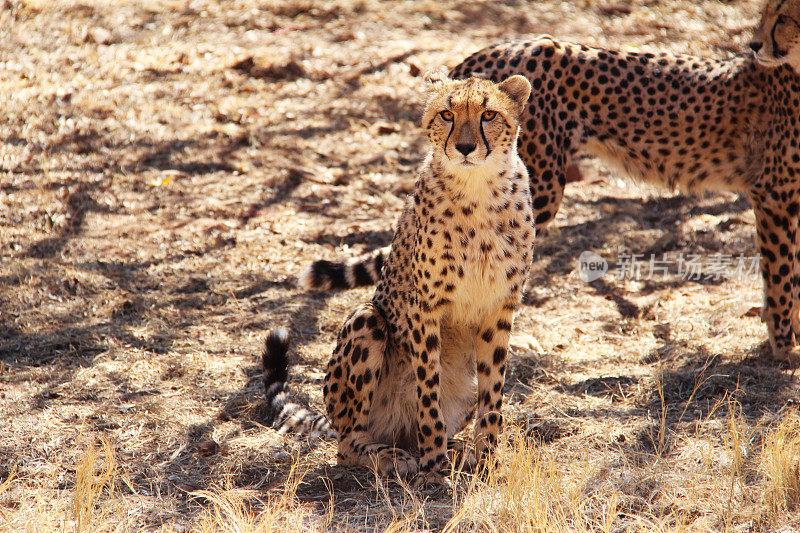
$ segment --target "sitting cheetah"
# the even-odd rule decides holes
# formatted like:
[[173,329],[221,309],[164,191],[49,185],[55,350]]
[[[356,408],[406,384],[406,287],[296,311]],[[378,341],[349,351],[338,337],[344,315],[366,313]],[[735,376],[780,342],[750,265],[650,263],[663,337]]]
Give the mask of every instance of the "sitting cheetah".
[[[424,477],[438,478],[449,465],[447,441],[473,418],[477,399],[474,448],[478,459],[493,449],[500,428],[506,354],[515,310],[518,306],[531,262],[535,229],[526,169],[516,150],[520,116],[530,93],[530,83],[523,76],[512,76],[500,83],[474,78],[464,81],[432,80],[422,120],[432,146],[420,170],[414,192],[399,219],[390,254],[380,276],[372,301],[356,309],[342,327],[328,367],[323,391],[328,417],[337,435],[339,464],[376,466],[381,473],[423,473]],[[264,360],[268,402],[276,406],[275,396],[285,392],[287,340],[280,330],[269,335]],[[325,433],[328,427],[317,418],[305,425]],[[283,415],[296,423],[314,414]]]
[[[522,118],[518,150],[528,169],[536,224],[541,229],[553,219],[561,202],[568,168],[579,151],[590,152],[636,178],[690,191],[725,189],[748,194],[755,211],[764,293],[762,319],[767,323],[773,356],[797,361],[800,338],[800,235],[798,231],[800,150],[800,0],[768,0],[763,9],[761,22],[750,45],[755,54],[719,61],[666,53],[657,54],[601,49],[557,41],[548,36],[494,45],[474,53],[451,71],[454,78],[479,75],[495,81],[517,73],[528,77],[534,92]],[[302,277],[307,286],[341,288],[371,282],[363,265],[377,265],[387,252],[385,248],[354,264],[316,263]],[[338,275],[340,283],[328,283]]]

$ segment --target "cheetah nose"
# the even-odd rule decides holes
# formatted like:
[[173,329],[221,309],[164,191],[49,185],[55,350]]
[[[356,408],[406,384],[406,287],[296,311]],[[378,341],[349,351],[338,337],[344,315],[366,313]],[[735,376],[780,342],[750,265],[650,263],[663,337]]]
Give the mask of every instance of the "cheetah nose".
[[465,156],[466,156],[470,153],[475,149],[475,144],[456,144],[456,149]]
[[763,43],[755,41],[753,41],[749,43],[749,47],[757,54],[762,47]]

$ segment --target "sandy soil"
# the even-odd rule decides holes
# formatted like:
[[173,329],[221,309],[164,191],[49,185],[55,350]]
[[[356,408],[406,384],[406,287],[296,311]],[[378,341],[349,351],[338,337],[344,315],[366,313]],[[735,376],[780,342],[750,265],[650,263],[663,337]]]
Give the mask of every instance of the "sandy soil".
[[[293,500],[308,512],[300,526],[377,530],[405,516],[408,529],[440,529],[457,514],[452,494],[427,493],[424,503],[408,503],[403,487],[376,481],[370,473],[336,468],[331,444],[310,447],[265,427],[258,358],[266,329],[289,325],[297,342],[292,382],[319,407],[322,372],[340,322],[354,304],[369,297],[369,289],[336,294],[309,294],[295,288],[295,275],[314,258],[346,257],[387,244],[425,146],[417,121],[422,100],[422,72],[442,64],[450,66],[485,44],[542,33],[591,44],[726,57],[743,49],[758,12],[751,1],[494,2],[250,0],[28,2],[0,1],[0,417],[0,528],[18,530],[72,529],[77,522],[75,498],[87,449],[99,448],[99,464],[115,464],[116,487],[99,486],[91,529],[197,528],[211,505],[202,491],[247,490],[255,512],[284,483],[293,458],[310,471]],[[746,199],[727,193],[690,197],[630,183],[588,158],[581,163],[584,180],[569,185],[562,209],[549,232],[539,237],[528,294],[518,319],[507,389],[509,415],[559,472],[565,487],[580,484],[588,500],[618,498],[616,528],[773,529],[800,527],[789,506],[766,516],[760,496],[768,476],[759,462],[767,433],[797,407],[800,390],[794,371],[767,358],[766,329],[757,317],[761,281],[751,272],[733,279],[686,279],[675,259],[695,254],[706,263],[755,254],[753,217]],[[631,254],[672,258],[670,271],[636,280],[615,277]],[[611,275],[587,284],[578,276],[577,257],[588,249],[610,261]],[[731,423],[741,437],[741,458],[729,490],[720,480],[731,472]],[[599,529],[601,512],[587,506],[575,528]]]

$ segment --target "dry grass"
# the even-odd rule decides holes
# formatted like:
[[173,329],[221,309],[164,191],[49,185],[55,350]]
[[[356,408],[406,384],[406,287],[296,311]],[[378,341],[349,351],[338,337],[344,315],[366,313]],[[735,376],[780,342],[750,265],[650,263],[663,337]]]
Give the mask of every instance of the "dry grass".
[[764,357],[766,329],[750,311],[759,301],[760,281],[754,276],[728,281],[683,279],[674,272],[641,282],[610,277],[586,285],[575,272],[579,252],[591,249],[616,264],[619,253],[754,254],[752,217],[745,200],[729,193],[690,198],[624,182],[593,160],[582,161],[585,181],[570,185],[554,227],[538,239],[534,272],[517,324],[506,392],[510,424],[500,461],[482,478],[455,478],[453,490],[422,490],[363,471],[334,467],[334,447],[287,440],[265,426],[257,356],[265,329],[288,324],[299,342],[292,382],[319,407],[322,370],[342,318],[369,290],[327,295],[297,292],[293,277],[311,258],[353,255],[387,242],[425,145],[416,123],[421,103],[419,71],[456,62],[479,47],[503,39],[546,33],[586,43],[721,56],[740,50],[756,17],[754,1],[486,2],[247,0],[0,2],[0,415],[0,531],[486,530],[491,531],[789,531],[798,529],[799,386],[794,371]]
[[765,506],[773,513],[779,515],[785,512],[796,513],[800,502],[800,420],[795,413],[786,416],[775,430],[769,434],[765,440],[762,458],[762,469],[766,480],[763,501]]
[[[650,489],[647,500],[637,499],[625,484],[604,483],[609,468],[593,454],[578,456],[565,469],[562,457],[577,450],[543,446],[518,426],[506,430],[497,460],[486,466],[479,476],[453,474],[451,489],[421,492],[403,481],[362,476],[360,512],[337,517],[335,488],[330,484],[323,505],[317,508],[299,496],[310,472],[296,461],[290,464],[280,487],[267,491],[236,487],[232,473],[226,473],[212,487],[187,494],[199,507],[190,530],[199,532],[324,531],[334,526],[346,530],[378,527],[395,532],[437,529],[447,532],[468,530],[546,532],[571,531],[684,531],[740,528],[774,530],[797,527],[796,511],[800,498],[800,420],[795,414],[787,415],[771,428],[747,428],[737,403],[729,401],[729,411],[714,451],[683,446],[684,450],[702,454],[697,464],[679,464],[655,453],[647,453],[624,464],[629,475],[635,472],[636,484],[652,485],[675,475],[683,480],[682,487],[663,488],[661,494]],[[88,445],[77,461],[71,520],[53,523],[50,507],[41,508],[33,529],[74,529],[78,531],[124,531],[132,528],[130,502],[116,487],[131,487],[130,482],[119,474],[111,445],[102,439],[100,454],[94,445]],[[0,488],[0,497],[16,481],[10,478]],[[705,420],[698,425],[721,427],[715,421]],[[176,531],[175,524],[162,527],[161,531]]]
[[94,518],[96,498],[104,496],[113,499],[117,478],[116,473],[116,461],[113,449],[109,441],[103,437],[101,441],[105,461],[98,471],[97,452],[93,445],[87,448],[75,469],[75,485],[73,491],[73,511],[72,515],[77,533],[99,530],[98,524],[107,524],[109,520],[102,520],[106,517]]

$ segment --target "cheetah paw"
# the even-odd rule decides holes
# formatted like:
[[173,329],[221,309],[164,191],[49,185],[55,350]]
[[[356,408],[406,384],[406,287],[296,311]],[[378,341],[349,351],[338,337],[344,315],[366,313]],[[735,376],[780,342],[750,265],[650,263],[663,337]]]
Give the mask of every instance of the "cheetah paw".
[[452,441],[448,448],[447,454],[449,462],[453,465],[453,470],[471,473],[475,471],[478,463],[474,450],[465,446],[463,442],[459,441]]
[[437,471],[427,471],[423,472],[420,472],[416,477],[413,484],[415,489],[420,489],[424,488],[433,489],[452,488],[452,481],[441,472]]
[[385,449],[378,453],[377,460],[377,468],[380,473],[384,475],[388,475],[395,474],[400,477],[403,477],[417,473],[419,469],[418,460],[403,450],[398,448]]
[[779,349],[774,349],[772,354],[774,359],[784,362],[788,363],[790,365],[795,366],[800,365],[800,346],[795,346],[791,348]]

